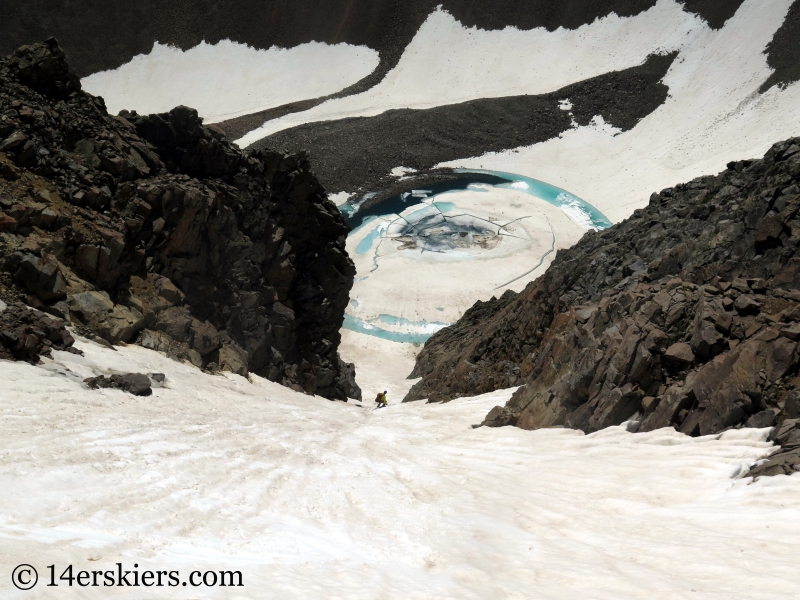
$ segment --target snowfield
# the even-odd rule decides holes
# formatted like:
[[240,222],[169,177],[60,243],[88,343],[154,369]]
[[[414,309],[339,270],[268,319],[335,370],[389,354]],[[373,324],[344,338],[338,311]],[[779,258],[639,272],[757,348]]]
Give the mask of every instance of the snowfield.
[[627,217],[636,209],[645,206],[653,192],[723,170],[729,161],[761,157],[774,142],[800,134],[800,82],[759,94],[759,87],[773,74],[764,51],[785,19],[793,0],[745,0],[731,19],[719,30],[712,30],[704,20],[683,10],[683,5],[675,0],[660,0],[650,9],[631,17],[608,16],[573,30],[547,31],[541,28],[523,32],[513,27],[492,31],[464,27],[442,8],[432,13],[405,51],[398,65],[376,86],[363,93],[325,102],[307,111],[288,114],[244,135],[237,142],[242,148],[278,131],[306,123],[354,117],[369,117],[397,108],[423,109],[480,98],[547,93],[597,75],[642,64],[650,53],[679,52],[663,81],[669,88],[669,99],[630,130],[623,133],[598,116],[591,126],[579,127],[542,143],[447,162],[436,166],[490,169],[522,174],[564,188],[595,206],[615,223]]
[[279,106],[291,102],[328,95],[352,85],[375,69],[379,61],[378,52],[362,46],[313,42],[287,49],[275,47],[262,51],[227,39],[214,44],[203,43],[186,51],[156,42],[149,54],[136,56],[128,63],[116,69],[96,73],[84,78],[81,83],[86,92],[104,97],[110,114],[115,114],[124,109],[134,109],[141,114],[166,112],[179,105],[195,107],[208,124]]
[[[588,436],[568,430],[471,429],[490,408],[507,400],[511,390],[442,405],[398,404],[398,393],[382,411],[305,396],[256,377],[211,376],[134,345],[113,351],[79,340],[84,358],[61,352],[40,366],[0,361],[3,448],[0,454],[0,569],[0,598],[19,598],[7,575],[18,563],[30,563],[40,571],[39,585],[25,597],[365,598],[710,599],[796,597],[799,590],[796,559],[800,552],[800,478],[783,476],[753,482],[736,474],[772,450],[764,430],[744,430],[694,440],[667,429],[635,436],[619,426]],[[47,567],[110,570],[117,562],[144,570],[179,570],[184,581],[192,570],[242,570],[243,588],[46,588]],[[167,385],[142,399],[116,390],[87,390],[81,378],[115,371],[166,372]],[[371,400],[376,382],[370,379],[365,393]],[[396,373],[403,371],[412,357],[405,354]]]
[[609,72],[637,66],[651,53],[679,50],[694,28],[708,28],[700,18],[683,11],[682,6],[672,0],[661,0],[654,7],[633,17],[623,18],[613,14],[573,30],[561,28],[551,32],[543,28],[520,30],[515,27],[487,31],[476,27],[466,28],[442,7],[431,13],[403,54],[397,66],[376,86],[361,94],[328,101],[312,109],[269,121],[260,129],[249,133],[237,142],[244,147],[265,136],[298,124],[360,116],[373,116],[392,109],[410,108],[423,109],[482,98],[549,93],[573,83]]
[[771,74],[764,51],[785,18],[793,0],[746,0],[721,30],[715,32],[702,22],[685,37],[685,44],[662,82],[670,89],[667,101],[629,131],[621,132],[598,117],[593,125],[574,129],[546,142],[514,150],[446,163],[438,166],[495,169],[503,169],[532,176],[569,190],[601,210],[615,223],[627,217],[636,209],[646,206],[651,194],[703,175],[715,174],[724,169],[729,161],[761,157],[776,141],[800,134],[800,81],[782,88],[774,87],[762,94],[757,91]]

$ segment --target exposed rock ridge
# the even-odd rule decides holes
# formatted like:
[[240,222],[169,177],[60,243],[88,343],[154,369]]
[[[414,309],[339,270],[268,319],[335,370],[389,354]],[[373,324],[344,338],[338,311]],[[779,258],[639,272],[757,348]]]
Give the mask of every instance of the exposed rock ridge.
[[205,126],[192,108],[178,107],[166,114],[108,116],[102,99],[82,92],[55,39],[23,48],[0,62],[0,297],[8,303],[20,300],[73,323],[81,332],[113,344],[136,341],[209,370],[224,369],[243,374],[251,371],[298,390],[338,399],[360,395],[349,368],[338,359],[339,332],[355,270],[344,248],[348,227],[311,170],[306,153],[242,152],[214,126]]
[[653,194],[648,207],[635,211],[631,218],[605,231],[588,233],[572,249],[560,251],[548,271],[519,294],[507,292],[500,298],[473,306],[458,323],[433,335],[419,356],[412,377],[422,377],[405,398],[441,401],[521,385],[506,406],[493,409],[483,423],[490,426],[513,425],[529,429],[552,426],[567,426],[590,432],[635,418],[642,432],[670,425],[689,435],[713,434],[732,427],[777,427],[773,435],[790,449],[800,447],[798,353],[800,331],[800,137],[776,144],[763,159],[731,163],[727,171]]

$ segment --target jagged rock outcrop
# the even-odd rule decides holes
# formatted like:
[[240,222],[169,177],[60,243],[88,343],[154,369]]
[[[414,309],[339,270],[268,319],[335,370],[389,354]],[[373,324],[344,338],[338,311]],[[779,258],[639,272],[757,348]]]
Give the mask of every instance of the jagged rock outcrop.
[[348,227],[311,171],[307,154],[241,151],[213,126],[205,126],[195,110],[180,106],[165,114],[143,116],[127,111],[121,116],[108,116],[102,99],[84,93],[54,39],[22,49],[0,61],[0,299],[21,301],[72,323],[79,331],[113,344],[137,342],[212,371],[222,369],[244,374],[250,371],[296,389],[338,399],[359,395],[351,370],[338,356],[339,333],[355,270],[344,248]]
[[405,399],[440,401],[521,385],[506,406],[493,409],[483,423],[490,426],[513,425],[528,429],[563,425],[590,432],[635,418],[642,432],[670,425],[689,435],[711,434],[733,427],[775,427],[775,440],[800,448],[796,397],[800,392],[799,359],[800,313],[800,138],[776,144],[763,159],[730,163],[727,171],[653,194],[648,207],[635,211],[631,218],[605,231],[587,233],[575,247],[559,253],[548,271],[519,294],[507,292],[500,298],[473,306],[458,323],[433,335],[419,356],[412,377],[422,377]]
[[66,328],[62,320],[19,303],[7,305],[0,300],[0,359],[13,360],[22,360],[36,364],[42,356],[51,356],[51,349],[81,353],[73,345],[75,340]]

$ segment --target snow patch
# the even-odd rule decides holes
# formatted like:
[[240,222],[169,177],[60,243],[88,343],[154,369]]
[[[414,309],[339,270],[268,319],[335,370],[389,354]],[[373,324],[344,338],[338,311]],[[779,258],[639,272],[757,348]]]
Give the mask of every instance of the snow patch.
[[337,206],[341,206],[345,204],[354,194],[343,191],[332,194],[328,194],[328,198]]
[[82,79],[83,90],[104,97],[110,114],[115,114],[124,109],[134,109],[141,114],[165,112],[178,105],[186,105],[196,109],[210,123],[245,115],[300,100],[325,96],[350,86],[369,74],[377,67],[379,60],[377,52],[364,46],[311,42],[287,49],[275,47],[262,50],[225,39],[213,45],[204,42],[186,51],[156,42],[149,54],[138,55],[129,62],[116,69],[96,73]]
[[391,175],[402,180],[411,174],[418,172],[416,169],[407,167],[400,166],[392,169],[390,172]]

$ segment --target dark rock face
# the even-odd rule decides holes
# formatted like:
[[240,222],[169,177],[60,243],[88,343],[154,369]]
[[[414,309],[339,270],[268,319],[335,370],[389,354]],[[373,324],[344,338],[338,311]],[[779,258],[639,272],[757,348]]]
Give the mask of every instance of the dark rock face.
[[[250,371],[296,389],[342,400],[356,392],[351,370],[338,358],[339,333],[355,270],[344,248],[348,227],[313,174],[306,153],[291,155],[267,151],[243,152],[228,142],[217,128],[203,125],[195,110],[180,106],[165,114],[141,116],[132,111],[117,117],[107,116],[102,100],[80,92],[57,44],[53,40],[23,49],[0,64],[0,299],[24,302],[71,322],[82,332],[114,343],[135,341],[210,370],[224,369],[245,375]],[[23,78],[22,57],[27,61]]]
[[405,399],[440,401],[521,385],[506,406],[492,410],[483,423],[490,426],[513,425],[528,429],[550,426],[567,426],[590,432],[637,417],[642,432],[670,425],[689,435],[706,435],[732,427],[778,425],[794,432],[797,404],[800,316],[800,138],[776,144],[762,160],[733,162],[721,175],[705,177],[652,196],[648,208],[635,211],[631,218],[605,231],[587,233],[575,247],[559,253],[549,270],[521,293],[508,292],[500,298],[473,306],[458,323],[433,335],[420,354],[412,377],[422,377]]
[[800,0],[795,0],[789,10],[784,22],[775,34],[772,40],[768,45],[766,51],[768,64],[775,71],[760,88],[760,92],[764,92],[776,85],[783,87],[800,80],[800,46],[797,42],[800,37]]
[[729,19],[734,16],[744,0],[682,0],[686,10],[700,16],[714,29],[721,29]]
[[362,393],[360,387],[356,384],[355,377],[355,366],[351,363],[346,363],[340,359],[340,372],[342,373],[340,381],[348,398],[352,398],[356,400],[362,400]]
[[38,44],[31,46],[22,46],[12,55],[7,65],[21,83],[39,92],[55,98],[66,98],[71,93],[81,90],[79,78],[69,68],[66,62],[64,53],[54,38],[50,38],[42,44]]

